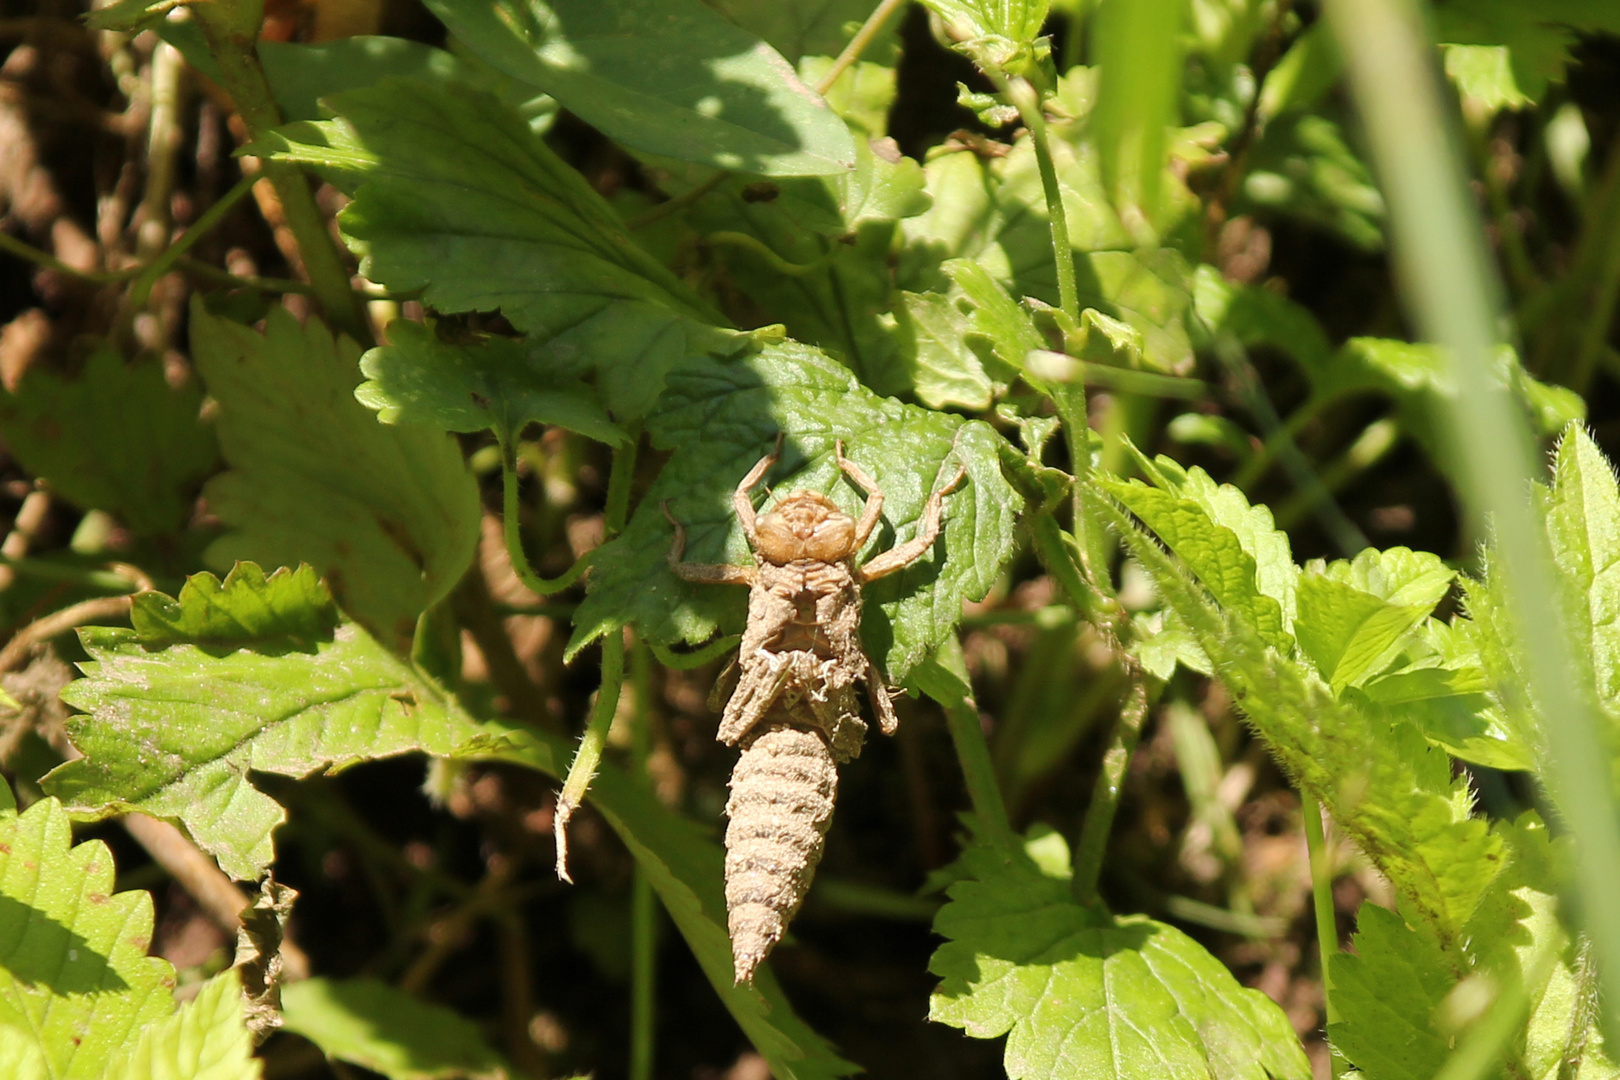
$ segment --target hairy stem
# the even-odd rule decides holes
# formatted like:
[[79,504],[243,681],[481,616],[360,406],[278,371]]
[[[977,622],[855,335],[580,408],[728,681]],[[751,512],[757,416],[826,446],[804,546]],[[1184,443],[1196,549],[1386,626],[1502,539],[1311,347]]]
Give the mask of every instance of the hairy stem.
[[587,724],[559,796],[553,824],[556,847],[556,871],[559,879],[572,883],[567,870],[567,845],[566,830],[568,822],[583,800],[599,764],[607,733],[617,709],[624,672],[625,651],[622,631],[607,634],[602,643],[601,684]]
[[1072,893],[1079,902],[1088,906],[1097,903],[1096,887],[1130,759],[1137,745],[1149,707],[1149,696],[1145,676],[1133,663],[1127,662],[1131,675],[1131,685],[1108,748],[1104,755],[1101,770],[1082,824],[1075,848]]
[[[1322,810],[1316,798],[1302,790],[1300,794],[1303,821],[1308,853],[1325,1010],[1328,1023],[1337,1023],[1338,1015],[1333,999],[1330,975],[1330,957],[1337,952],[1339,947],[1336,913],[1332,896],[1332,868],[1322,821]],[[1341,1071],[1340,1059],[1334,1058],[1333,1073],[1337,1077]]]

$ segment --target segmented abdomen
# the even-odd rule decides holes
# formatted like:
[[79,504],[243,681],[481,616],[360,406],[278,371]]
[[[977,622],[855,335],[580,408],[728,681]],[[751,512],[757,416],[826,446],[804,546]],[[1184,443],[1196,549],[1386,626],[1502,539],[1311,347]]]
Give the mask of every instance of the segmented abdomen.
[[727,811],[725,887],[736,982],[745,983],[773,948],[804,897],[822,853],[836,798],[837,772],[833,755],[822,733],[768,718],[742,740],[742,753],[732,773]]

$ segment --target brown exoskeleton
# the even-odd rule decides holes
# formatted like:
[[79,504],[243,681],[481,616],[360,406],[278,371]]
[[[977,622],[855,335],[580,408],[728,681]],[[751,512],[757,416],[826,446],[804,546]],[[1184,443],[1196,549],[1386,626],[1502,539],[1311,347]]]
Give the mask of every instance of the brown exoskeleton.
[[778,940],[805,895],[822,850],[836,795],[836,765],[859,755],[867,726],[860,717],[856,682],[864,682],[880,729],[890,735],[898,724],[888,690],[860,643],[861,586],[914,563],[934,545],[940,531],[944,497],[961,484],[965,469],[928,497],[916,537],[858,566],[856,557],[881,519],[884,496],[874,479],[843,455],[841,440],[834,447],[839,468],[868,495],[859,521],[846,514],[824,495],[799,489],[781,498],[769,512],[756,516],[751,493],[779,458],[778,448],[761,459],[739,484],[732,497],[735,512],[754,553],[754,566],[682,563],[684,528],[670,517],[675,533],[668,564],[685,581],[750,586],[749,612],[738,658],[739,681],[724,710],[717,738],[743,748],[731,780],[726,841],[726,892],[736,980],[745,983]]

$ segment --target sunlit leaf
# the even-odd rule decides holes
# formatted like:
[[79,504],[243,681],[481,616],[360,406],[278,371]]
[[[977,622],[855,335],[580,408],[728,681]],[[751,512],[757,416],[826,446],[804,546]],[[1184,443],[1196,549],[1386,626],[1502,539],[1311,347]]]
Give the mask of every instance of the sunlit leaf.
[[422,1000],[373,978],[337,979],[318,977],[289,984],[281,990],[285,1029],[309,1039],[329,1057],[354,1064],[394,1080],[504,1080],[512,1074],[500,1055],[490,1047],[476,1025],[448,1008]]

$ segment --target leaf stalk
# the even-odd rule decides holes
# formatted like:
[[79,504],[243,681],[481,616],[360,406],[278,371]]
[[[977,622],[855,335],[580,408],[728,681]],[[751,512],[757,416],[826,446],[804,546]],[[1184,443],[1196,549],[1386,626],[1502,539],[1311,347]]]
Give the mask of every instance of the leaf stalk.
[[1133,661],[1122,655],[1131,677],[1130,688],[1102,762],[1102,767],[1083,820],[1075,850],[1071,891],[1076,900],[1083,905],[1092,906],[1098,903],[1097,884],[1130,759],[1137,745],[1150,705],[1150,697],[1145,676]]

